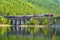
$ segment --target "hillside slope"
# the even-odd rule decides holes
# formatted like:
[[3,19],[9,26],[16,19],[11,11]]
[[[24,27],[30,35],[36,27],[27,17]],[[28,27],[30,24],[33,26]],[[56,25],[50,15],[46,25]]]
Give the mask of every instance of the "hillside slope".
[[[9,15],[22,15],[35,14],[43,14],[54,13],[56,16],[60,16],[60,0],[45,0],[47,1],[43,0],[0,0],[0,17],[1,15],[4,16],[8,14]],[[0,23],[3,23],[3,20],[6,24],[6,22],[4,18],[0,18]]]
[[42,9],[36,6],[29,2],[27,2],[20,0],[7,0],[9,1],[5,0],[0,0],[0,13],[4,15],[10,14],[11,15],[21,15],[30,14],[34,14],[39,13],[37,14],[41,13],[45,13],[46,12]]
[[49,13],[53,13],[57,16],[60,16],[59,14],[60,12],[60,0],[45,0],[47,1],[43,0],[22,0],[28,2],[29,2],[36,6],[37,6],[43,10],[47,13],[48,12]]
[[43,0],[0,0],[0,13],[4,15],[10,14],[11,15],[19,15],[32,14],[38,14],[43,13],[41,14],[46,13],[53,13],[59,15],[60,11],[60,4],[59,6],[60,2],[59,0],[45,0],[47,1]]

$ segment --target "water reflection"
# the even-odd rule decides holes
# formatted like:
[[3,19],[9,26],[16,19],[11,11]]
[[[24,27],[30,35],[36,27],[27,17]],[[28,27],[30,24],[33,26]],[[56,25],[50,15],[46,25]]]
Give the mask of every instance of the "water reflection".
[[[26,40],[29,40],[30,39],[33,40],[34,38],[39,40],[41,39],[42,40],[46,39],[45,35],[44,35],[41,33],[41,28],[38,28],[38,30],[37,30],[37,27],[34,28],[34,27],[23,27],[21,28],[21,27],[19,27],[16,29],[15,26],[12,27],[12,26],[4,26],[4,27],[0,26],[0,38],[1,40],[9,40],[10,39],[10,40],[14,40],[15,39],[15,40],[20,40],[21,39],[21,40],[25,40],[26,39]],[[42,29],[44,29],[43,33],[45,31],[46,33],[48,33],[46,32],[48,29],[47,28],[42,28]],[[57,40],[58,39],[59,40],[60,39],[60,36],[57,36],[55,35],[56,38],[55,38]],[[51,39],[51,37],[48,38]],[[30,38],[28,39],[28,38]],[[46,31],[45,30],[46,30]],[[47,35],[48,36],[48,35]],[[47,40],[48,40],[48,39]]]

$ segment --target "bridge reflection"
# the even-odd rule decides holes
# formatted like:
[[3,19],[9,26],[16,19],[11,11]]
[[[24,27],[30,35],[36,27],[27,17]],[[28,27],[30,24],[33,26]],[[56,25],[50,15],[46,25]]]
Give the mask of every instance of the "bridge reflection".
[[[39,14],[37,15],[31,15],[19,16],[5,16],[5,18],[9,19],[10,25],[11,27],[10,28],[12,33],[22,33],[22,30],[24,34],[27,33],[28,29],[27,31],[26,27],[32,27],[36,26],[36,27],[38,30],[39,32],[39,27],[42,27],[44,27],[40,25],[40,26],[39,25],[39,20],[40,22],[39,18],[41,18],[46,17],[48,21],[49,22],[53,21],[53,14]],[[38,25],[33,25],[31,26],[32,25],[29,26],[24,24],[28,21],[29,21],[30,18],[37,19],[38,23],[35,23]],[[47,26],[49,25],[48,23]]]

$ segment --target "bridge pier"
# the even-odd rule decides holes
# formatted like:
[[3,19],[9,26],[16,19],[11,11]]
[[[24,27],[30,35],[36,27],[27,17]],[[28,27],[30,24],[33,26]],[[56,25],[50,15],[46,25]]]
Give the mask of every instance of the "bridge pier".
[[[12,26],[11,27],[11,32],[14,33],[12,32],[21,33],[25,30],[25,28],[20,26],[20,25],[24,25],[26,23],[27,19],[20,18],[22,19],[18,19],[14,20],[16,19],[11,19],[10,22]],[[23,29],[24,29],[24,30],[23,31]]]

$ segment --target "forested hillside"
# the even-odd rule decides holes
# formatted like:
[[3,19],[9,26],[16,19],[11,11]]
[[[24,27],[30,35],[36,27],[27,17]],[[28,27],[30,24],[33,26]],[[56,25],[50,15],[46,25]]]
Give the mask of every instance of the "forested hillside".
[[53,13],[57,16],[59,16],[60,11],[60,7],[59,3],[60,5],[60,0],[22,0],[24,1],[32,3],[33,5],[38,7],[45,11],[45,13]]
[[[41,14],[54,13],[56,16],[60,16],[59,12],[60,14],[60,0],[0,0],[0,15],[4,16],[5,15],[9,14],[10,15],[23,15],[27,14],[25,15],[32,14]],[[0,18],[1,23],[2,21],[3,20],[5,19],[1,18]]]
[[46,13],[54,13],[58,15],[59,15],[60,11],[60,4],[59,6],[60,2],[59,0],[45,0],[47,1],[43,0],[0,0],[0,14],[4,15],[8,14],[13,15],[19,15],[32,14],[38,14],[43,13],[41,14]]
[[0,13],[2,13],[4,15],[8,14],[13,15],[19,15],[30,14],[43,13],[44,13],[46,12],[42,9],[32,4],[32,3],[20,0],[1,0],[0,3]]

